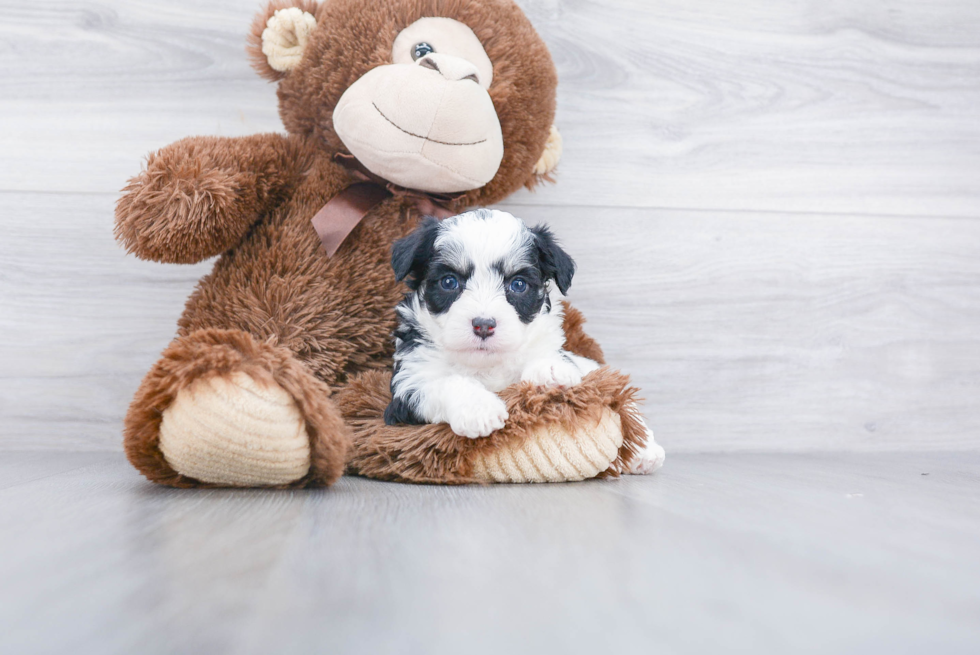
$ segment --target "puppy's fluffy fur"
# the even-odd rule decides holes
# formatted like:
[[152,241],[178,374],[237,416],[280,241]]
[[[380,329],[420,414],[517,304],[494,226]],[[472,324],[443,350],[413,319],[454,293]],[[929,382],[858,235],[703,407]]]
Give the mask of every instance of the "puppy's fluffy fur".
[[396,346],[391,402],[385,413],[386,424],[448,423],[455,434],[472,438],[485,436],[503,427],[509,413],[496,392],[523,379],[538,385],[576,385],[585,374],[599,367],[597,362],[563,351],[562,306],[557,300],[569,289],[576,265],[558,245],[547,227],[528,228],[521,220],[503,211],[480,209],[439,221],[427,218],[416,231],[393,245],[392,263],[397,279],[404,280],[412,291],[397,307],[399,326],[395,332]]

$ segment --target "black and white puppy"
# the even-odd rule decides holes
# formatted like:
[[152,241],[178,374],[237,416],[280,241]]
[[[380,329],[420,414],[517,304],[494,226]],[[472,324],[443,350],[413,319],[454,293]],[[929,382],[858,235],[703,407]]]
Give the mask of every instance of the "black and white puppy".
[[391,260],[397,279],[404,280],[412,291],[397,308],[395,367],[392,382],[392,400],[384,416],[388,424],[448,423],[455,434],[472,438],[485,436],[503,427],[508,415],[505,404],[495,393],[523,379],[538,385],[572,386],[599,366],[596,362],[564,351],[563,315],[557,292],[567,293],[576,267],[572,259],[560,248],[547,227],[528,228],[522,221],[505,212],[481,209],[439,221],[428,217],[414,233],[394,244]]
[[[600,367],[595,361],[564,351],[562,298],[569,289],[575,269],[574,261],[560,248],[547,226],[529,228],[519,219],[503,211],[480,209],[439,221],[428,217],[413,233],[393,244],[392,263],[397,280],[404,280],[411,290],[396,309],[400,321],[395,333],[394,373],[391,382],[392,400],[385,412],[386,424],[448,423],[457,435],[473,438],[485,436],[503,427],[508,416],[505,404],[495,393],[521,380],[538,385],[575,386],[584,375]],[[665,454],[648,429],[646,450],[633,462],[632,473],[649,473],[661,466]]]

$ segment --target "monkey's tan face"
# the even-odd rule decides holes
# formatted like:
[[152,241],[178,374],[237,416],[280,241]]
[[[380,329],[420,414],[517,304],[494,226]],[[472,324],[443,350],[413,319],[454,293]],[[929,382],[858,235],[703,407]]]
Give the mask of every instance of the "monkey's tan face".
[[464,23],[446,18],[423,18],[403,30],[393,43],[393,64],[373,68],[349,87],[339,100],[332,116],[336,133],[354,156],[370,171],[398,185],[435,193],[454,193],[480,188],[494,178],[503,157],[503,140],[500,123],[488,92],[493,73],[492,65],[476,35]]
[[[561,154],[561,137],[553,124],[545,140],[540,121],[553,117],[555,73],[547,51],[512,0],[395,0],[389,3],[365,3],[361,0],[273,0],[254,25],[249,48],[257,68],[266,78],[280,82],[280,112],[288,131],[317,137],[332,152],[345,147],[365,168],[397,185],[432,193],[464,193],[472,204],[486,204],[515,191],[520,185],[531,186],[553,173]],[[492,34],[485,46],[470,25],[480,33]],[[392,21],[408,26],[394,34]],[[488,53],[499,59],[497,72]],[[437,15],[445,10],[460,19]],[[529,166],[536,149],[539,160]],[[408,23],[415,15],[430,15]]]

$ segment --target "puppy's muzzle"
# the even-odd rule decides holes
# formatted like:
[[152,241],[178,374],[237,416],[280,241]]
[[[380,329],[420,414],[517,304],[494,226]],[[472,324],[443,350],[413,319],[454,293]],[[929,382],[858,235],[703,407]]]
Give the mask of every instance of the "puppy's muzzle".
[[494,334],[494,330],[496,326],[496,320],[492,318],[474,318],[472,322],[474,334],[484,340],[485,340]]

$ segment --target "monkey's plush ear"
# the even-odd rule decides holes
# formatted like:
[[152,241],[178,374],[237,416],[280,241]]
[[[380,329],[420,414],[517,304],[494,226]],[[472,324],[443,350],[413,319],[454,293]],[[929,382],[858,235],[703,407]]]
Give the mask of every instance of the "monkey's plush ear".
[[247,50],[253,66],[261,76],[273,82],[281,79],[300,62],[305,48],[316,25],[315,13],[318,6],[316,0],[274,0],[256,16],[249,35]]
[[549,181],[553,181],[550,175],[556,168],[560,160],[562,154],[563,146],[562,138],[556,126],[552,125],[542,154],[535,166],[533,171],[535,181],[542,179]]

